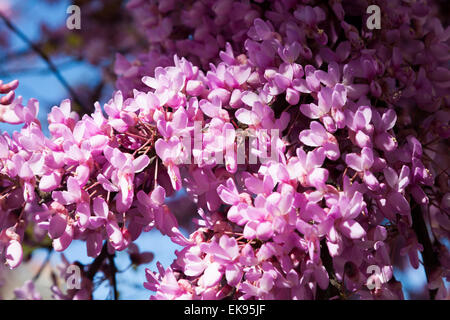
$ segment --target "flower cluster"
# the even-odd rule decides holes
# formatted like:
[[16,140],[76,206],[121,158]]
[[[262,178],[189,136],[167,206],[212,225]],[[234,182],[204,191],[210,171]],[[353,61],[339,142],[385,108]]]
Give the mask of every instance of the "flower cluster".
[[[48,113],[50,138],[44,135],[37,116],[39,102],[30,99],[26,107],[12,94],[17,82],[2,86],[1,121],[24,125],[20,132],[0,135],[0,250],[11,269],[21,264],[23,232],[29,223],[48,234],[56,251],[64,251],[75,238],[86,242],[88,256],[99,257],[105,242],[108,253],[129,249],[142,232],[155,228],[183,247],[170,267],[159,265],[157,274],[147,269],[145,287],[156,292],[153,299],[254,299],[403,298],[401,284],[394,278],[392,255],[397,245],[415,268],[419,268],[419,253],[433,256],[438,263],[425,265],[430,289],[437,298],[449,297],[443,279],[450,276],[448,249],[439,242],[450,237],[448,173],[444,139],[449,138],[448,85],[448,32],[423,2],[385,1],[379,4],[383,13],[382,30],[357,29],[350,21],[352,16],[364,14],[348,8],[348,1],[310,2],[301,5],[296,1],[259,1],[251,5],[244,1],[196,1],[191,1],[179,10],[176,1],[130,1],[151,41],[175,54],[172,63],[151,50],[148,64],[138,67],[119,55],[115,66],[120,90],[102,107],[97,102],[94,114],[78,117],[67,99]],[[187,239],[180,231],[177,220],[165,202],[166,198],[183,187],[198,207],[198,228]],[[239,158],[239,139],[225,133],[240,129],[276,154],[276,159],[268,159],[247,145],[244,164]],[[367,287],[368,267],[376,265],[384,272],[379,286],[372,290]],[[426,220],[435,238],[431,248],[429,234],[421,234]],[[89,297],[89,284],[69,297]],[[210,156],[214,153],[226,154],[224,163]],[[259,164],[247,160],[252,156],[260,157]],[[203,132],[201,141],[196,141],[196,130]],[[280,135],[267,134],[274,128]]]

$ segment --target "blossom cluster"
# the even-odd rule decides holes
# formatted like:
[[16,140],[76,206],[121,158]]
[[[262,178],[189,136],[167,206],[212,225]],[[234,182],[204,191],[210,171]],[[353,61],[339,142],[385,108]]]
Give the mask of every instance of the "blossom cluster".
[[[48,114],[50,138],[45,136],[37,119],[38,101],[31,99],[26,106],[12,93],[18,82],[2,85],[1,121],[24,125],[20,132],[0,135],[1,184],[0,249],[7,264],[13,269],[21,263],[24,232],[28,224],[34,225],[36,237],[50,236],[55,251],[65,251],[74,239],[85,240],[88,256],[98,257],[105,242],[109,253],[130,248],[141,233],[155,228],[182,247],[171,267],[158,266],[158,273],[147,270],[145,288],[155,292],[151,299],[327,299],[332,298],[403,299],[402,286],[394,277],[392,256],[398,246],[414,268],[419,268],[420,254],[426,250],[419,226],[427,220],[434,239],[432,251],[439,263],[427,268],[428,286],[438,299],[449,297],[443,279],[450,276],[450,255],[441,241],[450,235],[448,172],[445,140],[450,136],[448,87],[450,82],[448,32],[425,2],[379,1],[383,17],[381,30],[357,29],[349,17],[364,14],[346,1],[256,1],[182,1],[188,10],[175,1],[130,1],[129,8],[134,11],[155,48],[166,48],[164,55],[153,48],[148,55],[149,64],[132,63],[119,55],[114,68],[119,75],[118,90],[106,105],[95,104],[95,113],[78,117],[67,99]],[[197,230],[185,238],[165,199],[183,188],[198,207]],[[238,129],[253,135],[278,157],[263,159],[258,164],[237,161],[239,141],[228,133]],[[381,285],[371,291],[367,286],[369,265],[383,269]],[[86,281],[78,296],[59,294],[59,298],[89,297],[90,283]],[[198,149],[193,142],[197,124],[201,124],[202,138]],[[226,154],[224,164],[210,157],[215,152]],[[193,162],[184,161],[192,150]],[[281,135],[267,134],[275,128]]]

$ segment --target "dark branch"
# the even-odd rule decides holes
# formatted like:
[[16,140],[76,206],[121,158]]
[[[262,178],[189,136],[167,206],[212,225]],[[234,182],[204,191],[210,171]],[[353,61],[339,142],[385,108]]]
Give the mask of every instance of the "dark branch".
[[[424,249],[422,253],[423,263],[426,275],[428,282],[432,280],[433,273],[435,272],[439,265],[439,261],[437,256],[433,248],[433,245],[430,239],[422,211],[420,205],[413,203],[413,207],[411,212],[413,223],[413,228],[416,234],[419,243],[421,243]],[[430,300],[434,300],[437,293],[437,289],[429,290]]]
[[116,274],[117,270],[115,264],[114,258],[115,258],[114,254],[112,255],[108,255],[110,271],[110,273],[112,285],[114,296],[114,300],[118,300],[118,294],[117,287]]
[[328,288],[326,290],[322,290],[319,286],[317,286],[316,299],[319,300],[328,300],[333,297],[341,297],[341,295],[338,286],[339,286],[336,280],[334,268],[332,258],[329,253],[325,238],[321,242],[321,259],[324,266],[328,273],[330,281]]
[[95,258],[94,262],[90,265],[88,270],[86,273],[86,277],[92,281],[95,275],[101,267],[105,259],[108,255],[107,250],[107,242],[105,242],[105,243],[100,254]]
[[75,102],[87,113],[90,111],[82,102],[78,97],[74,90],[71,87],[59,71],[52,61],[49,56],[36,45],[21,31],[5,16],[0,12],[0,17],[5,23],[9,29],[13,32],[19,37],[29,46],[43,59],[50,69],[55,75],[59,81],[66,89],[70,94]]

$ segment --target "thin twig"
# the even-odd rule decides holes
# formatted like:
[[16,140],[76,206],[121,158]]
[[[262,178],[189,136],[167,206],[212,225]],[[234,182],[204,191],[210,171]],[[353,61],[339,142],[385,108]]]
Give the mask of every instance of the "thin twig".
[[154,178],[154,188],[155,190],[157,186],[158,172],[158,157],[156,157],[155,171]]
[[[1,72],[0,71],[0,76],[10,76],[10,74],[45,74],[49,72],[48,68],[25,67],[24,67],[23,68],[11,69],[6,69]],[[58,68],[64,68],[69,66],[74,63],[79,62],[76,60],[70,59],[72,60],[65,61],[60,63],[57,67]]]
[[47,253],[46,259],[44,261],[40,267],[38,271],[35,275],[32,280],[33,282],[37,280],[40,276],[45,267],[48,263],[49,262],[51,257],[52,249],[49,249]]

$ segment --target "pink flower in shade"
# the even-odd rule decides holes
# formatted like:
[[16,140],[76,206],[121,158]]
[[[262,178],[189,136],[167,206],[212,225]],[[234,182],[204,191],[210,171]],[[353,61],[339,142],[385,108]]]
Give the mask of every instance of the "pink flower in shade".
[[346,100],[346,96],[339,96],[338,93],[345,92],[345,88],[346,87],[339,83],[341,79],[341,73],[339,65],[336,61],[333,61],[328,64],[328,71],[318,70],[314,71],[314,74],[317,79],[326,86],[333,89],[333,88],[337,89],[339,87],[343,87],[341,92],[341,90],[333,91],[332,101],[339,107],[345,105]]
[[309,261],[306,261],[306,267],[304,271],[300,280],[300,285],[305,285],[312,280],[311,278],[315,279],[314,280],[322,290],[326,290],[328,288],[329,282],[329,276],[327,271],[324,266],[320,263],[320,264],[316,263],[311,260],[307,260]]
[[12,269],[13,269],[19,266],[22,261],[23,255],[23,251],[22,246],[20,242],[16,240],[12,240],[7,244],[5,252],[5,257],[7,265]]
[[319,79],[316,77],[315,73],[316,69],[311,65],[306,65],[304,68],[304,72],[305,78],[297,78],[293,79],[292,83],[292,87],[296,90],[302,93],[307,93],[307,94],[320,91],[320,87],[321,88]]
[[134,243],[130,243],[127,249],[128,252],[130,256],[130,259],[134,265],[148,264],[152,261],[154,257],[153,253],[149,252],[141,252],[139,251],[139,247]]
[[[100,197],[93,198],[93,210],[94,216],[89,216],[89,229],[96,229],[104,226],[111,246],[117,250],[121,250],[125,248],[128,244],[126,237],[124,237],[123,232],[120,228],[115,217],[113,213],[110,212],[108,205],[104,199]],[[94,245],[90,245],[98,249],[95,253],[95,256],[99,254],[102,246]],[[97,240],[92,238],[88,240]]]
[[358,172],[362,175],[363,180],[367,186],[371,190],[375,190],[379,188],[379,183],[377,179],[374,174],[370,170],[370,169],[374,163],[374,159],[373,150],[369,148],[364,147],[359,155],[352,153],[346,155],[345,161],[349,167]]
[[173,242],[183,246],[191,244],[193,242],[187,239],[186,239],[179,229],[178,223],[175,217],[171,212],[168,206],[164,204],[166,196],[165,188],[158,186],[149,195],[145,194],[142,190],[138,192],[137,197],[138,202],[144,207],[147,212],[144,213],[143,219],[138,219],[141,223],[146,224],[150,221],[163,235],[168,235]]
[[347,126],[353,131],[351,137],[353,137],[355,144],[362,148],[366,147],[373,148],[372,138],[371,138],[375,127],[371,123],[372,115],[372,111],[371,107],[367,106],[360,106],[354,114],[350,109],[346,109],[346,114]]
[[408,238],[405,246],[400,250],[400,255],[404,256],[408,255],[411,266],[415,269],[419,268],[420,264],[419,263],[419,256],[418,251],[423,252],[424,249],[422,245],[418,242],[417,238],[414,234],[410,234],[409,238]]
[[[41,213],[38,225],[41,229],[47,230],[50,237],[53,241],[53,246],[56,251],[63,251],[69,246],[73,239],[74,231],[73,220],[69,217],[67,209],[59,202],[55,201],[51,203],[48,209],[44,208],[44,212]],[[78,208],[82,207],[78,203],[76,211],[76,215],[80,215]],[[88,217],[83,217],[86,222]]]
[[337,256],[341,254],[344,248],[343,240],[341,234],[350,239],[360,239],[366,235],[365,229],[355,220],[361,213],[365,209],[366,205],[363,199],[363,195],[359,192],[355,192],[352,198],[347,197],[344,193],[340,193],[338,203],[332,206],[328,213],[328,217],[333,221],[333,225],[328,232],[327,237],[327,245],[331,256]]
[[55,201],[62,205],[76,204],[82,202],[89,202],[89,197],[85,190],[81,188],[77,180],[73,177],[69,177],[67,180],[67,191],[53,191],[52,196]]
[[260,41],[262,41],[271,39],[274,31],[274,29],[271,23],[263,20],[259,18],[257,18],[253,21],[253,25],[248,32],[248,35],[255,40]]
[[387,185],[390,189],[387,193],[386,198],[378,201],[381,209],[386,216],[390,219],[395,219],[396,214],[398,214],[406,216],[411,226],[412,223],[411,212],[410,206],[404,195],[405,188],[406,188],[410,182],[410,168],[404,164],[401,169],[399,175],[392,167],[388,167],[383,170],[384,176],[386,180]]
[[334,51],[327,47],[321,47],[319,52],[322,57],[326,62],[331,63],[337,62],[341,63],[347,59],[351,51],[351,43],[348,41],[341,41]]
[[143,210],[146,214],[148,213],[152,215],[148,221],[154,221],[155,226],[164,234],[169,234],[173,227],[178,227],[176,219],[173,215],[164,204],[166,196],[166,193],[163,187],[157,186],[149,195],[145,194],[141,189],[137,195],[137,199],[147,210]]
[[186,97],[181,91],[185,88],[186,76],[179,68],[175,67],[168,67],[164,68],[158,67],[155,69],[155,73],[154,77],[144,77],[142,80],[145,84],[151,88],[155,89],[154,93],[159,100],[162,106],[166,104],[173,108],[177,108],[182,105],[184,105],[186,101]]
[[310,130],[304,130],[300,132],[299,136],[299,140],[307,146],[318,147],[322,146],[324,149],[326,157],[333,161],[337,160],[340,156],[339,146],[337,141],[335,137],[331,133],[327,132],[325,128],[317,121],[312,121],[310,124]]
[[36,179],[29,161],[27,161],[19,154],[14,154],[11,158],[11,160],[8,160],[7,163],[8,170],[12,177],[17,176],[23,180],[21,182],[23,186],[23,196],[25,201],[33,201],[36,196],[35,189]]
[[389,132],[394,126],[397,120],[396,112],[392,109],[388,109],[382,116],[376,111],[372,113],[372,119],[375,131],[374,143],[377,147],[386,152],[391,152],[397,148],[398,144],[393,134]]
[[330,114],[330,111],[333,106],[333,101],[336,109],[339,105],[337,101],[333,100],[333,96],[334,90],[328,87],[322,87],[318,94],[318,104],[313,103],[300,105],[300,111],[307,117],[311,119],[320,119],[325,126],[328,132],[335,132],[337,128],[335,123],[333,119]]
[[[171,120],[167,121],[162,117],[157,119],[157,127],[160,134],[165,138],[169,138],[175,135],[181,136],[185,132],[187,131],[188,119],[186,111],[184,107],[179,107],[175,112],[171,114]],[[161,112],[161,116],[163,115]]]
[[172,30],[173,26],[172,27],[173,23],[172,20],[167,17],[160,19],[159,23],[154,26],[150,27],[152,28],[147,29],[147,36],[153,41],[158,42],[162,41],[167,38],[170,34]]
[[[1,108],[0,115],[0,121],[11,124],[19,124],[24,123],[28,125],[33,122],[39,124],[40,127],[40,122],[36,119],[39,109],[39,102],[35,99],[30,99],[27,104],[27,108],[22,105],[22,97],[19,97],[8,104],[4,105],[0,103]],[[4,102],[9,102],[12,96],[11,91],[7,96],[3,97]]]
[[316,24],[326,19],[326,16],[324,11],[319,7],[304,6],[302,5],[295,11],[294,12],[294,17],[308,26],[311,27],[315,26]]
[[223,181],[223,178],[218,177],[210,168],[205,167],[201,168],[198,168],[192,171],[191,176],[186,178],[186,190],[188,194],[192,194],[198,201],[198,205],[202,208],[207,208],[209,211],[214,212],[220,207],[221,203],[217,190],[217,186]]
[[229,122],[230,119],[228,111],[226,109],[222,108],[222,103],[219,98],[215,98],[210,101],[202,99],[199,103],[199,106],[202,112],[207,116],[211,118],[220,119],[225,122]]
[[431,281],[427,284],[428,289],[433,290],[437,290],[436,296],[435,299],[438,300],[448,300],[450,296],[450,291],[447,287],[443,280],[444,274],[445,271],[440,270],[436,270],[431,276]]
[[279,47],[278,52],[280,56],[284,61],[279,67],[278,70],[270,68],[266,69],[264,75],[268,82],[264,85],[264,89],[269,94],[273,96],[286,92],[286,100],[290,105],[295,105],[299,102],[300,96],[298,91],[293,88],[293,80],[301,78],[304,74],[302,66],[294,62],[299,55],[301,46],[298,42],[295,42],[290,45],[285,46],[283,50]]
[[214,241],[208,244],[201,244],[200,248],[204,252],[211,255],[214,261],[219,263],[219,267],[218,272],[208,272],[209,265],[204,272],[213,278],[205,280],[208,284],[216,284],[219,279],[225,274],[225,278],[230,286],[235,286],[242,280],[243,272],[239,262],[240,254],[240,250],[235,238],[231,238],[225,235],[222,235],[218,242]]

